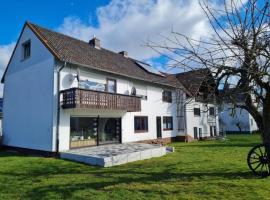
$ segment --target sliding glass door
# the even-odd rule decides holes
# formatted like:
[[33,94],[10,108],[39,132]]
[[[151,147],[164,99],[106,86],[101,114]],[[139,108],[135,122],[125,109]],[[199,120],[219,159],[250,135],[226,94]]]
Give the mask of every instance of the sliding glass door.
[[120,142],[121,128],[121,118],[99,118],[99,122],[98,131],[99,135],[98,136],[99,144],[107,144],[118,143]]
[[105,144],[120,143],[121,139],[121,118],[110,118],[88,117],[71,117],[70,120],[70,148],[76,148],[90,146],[95,146]]
[[75,148],[89,146],[96,146],[97,144],[97,118],[87,117],[71,117],[70,120],[70,148]]

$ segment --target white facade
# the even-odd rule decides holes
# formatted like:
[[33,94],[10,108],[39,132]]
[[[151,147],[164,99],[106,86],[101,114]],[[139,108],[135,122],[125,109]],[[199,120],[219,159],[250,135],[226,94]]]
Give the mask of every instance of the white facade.
[[253,131],[257,131],[258,129],[257,125],[254,119],[246,110],[238,108],[233,108],[233,105],[229,104],[224,104],[220,110],[219,115],[219,122],[221,131],[229,133],[252,133]]
[[[117,93],[126,95],[130,94],[134,86],[139,94],[148,97],[141,99],[141,112],[128,112],[124,110],[80,109],[64,109],[60,108],[59,127],[59,151],[70,150],[71,117],[96,117],[121,118],[121,140],[123,143],[156,139],[157,137],[157,117],[161,117],[161,138],[168,138],[189,135],[194,138],[194,127],[202,128],[202,136],[206,137],[210,136],[209,125],[209,117],[203,112],[200,117],[194,117],[193,108],[199,106],[202,112],[205,106],[204,104],[194,102],[187,104],[185,112],[185,117],[181,119],[187,129],[180,129],[177,113],[176,93],[172,87],[164,86],[161,85],[133,79],[88,68],[72,65],[68,63],[58,62],[51,53],[28,27],[29,26],[25,26],[14,52],[5,75],[3,113],[3,145],[32,149],[48,151],[57,151],[57,145],[58,97],[58,91],[79,87],[79,82],[71,77],[78,75],[78,70],[80,73],[80,81],[88,80],[102,84],[106,83],[107,78],[116,79]],[[134,132],[134,116],[148,116],[148,131],[140,133]],[[27,41],[31,41],[31,56],[23,61],[23,44]],[[173,121],[173,128],[165,130],[163,126],[163,117],[172,117]],[[169,103],[162,100],[162,94],[163,90],[167,90],[172,91],[172,102]],[[60,78],[58,81],[58,70],[63,67],[60,73]]]
[[[156,127],[156,117],[171,116],[173,117],[173,130],[168,130],[164,131],[162,126],[162,138],[174,137],[178,135],[183,135],[184,131],[178,131],[176,113],[176,104],[174,100],[172,103],[162,102],[162,94],[163,88],[168,90],[168,88],[150,84],[145,82],[128,79],[113,75],[82,68],[80,70],[80,79],[106,84],[106,78],[114,78],[117,82],[117,93],[122,94],[130,94],[131,90],[134,85],[144,91],[148,99],[141,99],[141,112],[112,111],[108,110],[72,109],[61,109],[60,134],[59,132],[60,140],[60,151],[69,149],[70,135],[70,117],[74,116],[83,117],[117,117],[121,118],[122,130],[122,143],[155,139],[157,138]],[[61,90],[67,89],[73,87],[78,87],[78,82],[76,79],[71,82],[69,80],[70,74],[77,75],[77,69],[73,66],[67,65],[61,73]],[[134,133],[134,116],[148,116],[148,132],[138,133]]]
[[[5,145],[39,150],[52,151],[52,140],[53,104],[53,97],[52,93],[53,89],[53,74],[54,58],[30,29],[26,25],[19,40],[5,76],[4,91],[3,114],[3,142]],[[22,50],[22,43],[31,40],[31,56],[27,59],[23,61]]]
[[[194,97],[189,99],[187,99],[186,108],[187,133],[188,135],[194,138],[197,138],[194,134],[194,128],[198,129],[197,130],[197,137],[200,138],[204,138],[211,137],[211,132],[210,128],[215,126],[215,130],[212,130],[213,135],[217,135],[218,135],[219,131],[219,125],[218,120],[217,109],[218,109],[216,105],[208,103],[203,103],[195,101]],[[194,112],[194,108],[199,108],[200,110],[200,115],[196,115]],[[211,107],[215,109],[215,115],[210,115],[209,112]]]

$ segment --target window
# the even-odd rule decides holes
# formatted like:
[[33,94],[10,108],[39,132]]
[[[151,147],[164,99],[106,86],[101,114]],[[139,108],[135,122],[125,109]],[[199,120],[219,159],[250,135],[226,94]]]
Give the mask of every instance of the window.
[[162,93],[162,99],[164,102],[168,102],[171,103],[172,101],[172,92],[167,90],[164,90]]
[[28,41],[27,41],[22,44],[23,53],[22,57],[23,55],[23,59],[26,59],[30,57],[31,51],[31,44],[30,40]]
[[173,130],[173,117],[163,117],[163,130]]
[[251,125],[252,127],[253,125],[253,119],[250,119]]
[[116,93],[116,80],[112,79],[107,79],[107,92],[114,93]]
[[87,89],[91,90],[100,91],[105,91],[105,84],[91,81],[87,80],[80,80],[79,83],[79,88]]
[[200,116],[200,108],[194,108],[194,115],[196,116]]
[[138,116],[134,117],[134,128],[135,132],[147,132],[148,130],[148,117],[144,116]]
[[211,116],[215,116],[215,108],[214,107],[210,107],[209,110],[209,115]]

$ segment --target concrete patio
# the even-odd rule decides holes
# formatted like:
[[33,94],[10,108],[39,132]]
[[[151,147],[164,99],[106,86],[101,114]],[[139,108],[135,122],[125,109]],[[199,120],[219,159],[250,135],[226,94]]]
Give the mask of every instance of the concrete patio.
[[147,159],[154,157],[160,157],[166,154],[166,147],[157,145],[137,143],[128,143],[124,144],[116,144],[84,148],[74,149],[60,153],[60,158],[85,163],[91,165],[96,165],[104,167],[109,167],[124,164],[130,162]]

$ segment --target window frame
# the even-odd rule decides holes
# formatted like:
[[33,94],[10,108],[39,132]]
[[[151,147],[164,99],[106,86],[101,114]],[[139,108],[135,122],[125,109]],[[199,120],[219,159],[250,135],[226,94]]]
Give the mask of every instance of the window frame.
[[[134,116],[134,132],[137,133],[143,133],[148,132],[149,129],[148,116]],[[136,131],[136,126],[137,128],[136,123],[136,119],[140,118],[138,119],[140,119],[140,126],[142,126],[141,124],[143,120],[141,119],[145,119],[146,121],[145,120],[146,124],[145,127],[147,128],[143,129],[137,129]]]
[[[112,78],[107,78],[106,81],[106,92],[114,94],[118,93],[117,92],[117,80]],[[109,89],[108,91],[109,87],[107,86],[109,86],[108,82],[109,84],[109,81],[113,81],[115,83],[114,88],[115,91],[113,92],[109,92]]]
[[[172,103],[172,91],[168,90],[163,90],[162,93],[162,101],[165,102]],[[170,93],[170,95],[165,95],[167,92],[167,94]]]
[[[173,116],[163,116],[163,131],[166,131],[173,130]],[[171,123],[171,128],[168,128],[169,126],[168,127],[169,123]],[[164,126],[165,123],[165,128]],[[168,120],[169,119],[171,120]]]
[[[22,43],[22,61],[23,61],[31,57],[31,40],[30,39]],[[28,56],[24,56],[26,55],[26,46],[28,46],[29,44],[29,55]]]
[[[200,108],[196,108],[192,109],[194,110],[194,116],[201,116],[201,112]],[[199,114],[196,113],[195,110],[199,109],[197,110],[199,110]]]
[[[215,107],[211,106],[211,107],[209,107],[209,116],[212,116],[213,117],[215,116],[215,113],[217,113],[215,112]],[[213,111],[211,112],[211,111]],[[212,113],[213,112],[213,113]]]

